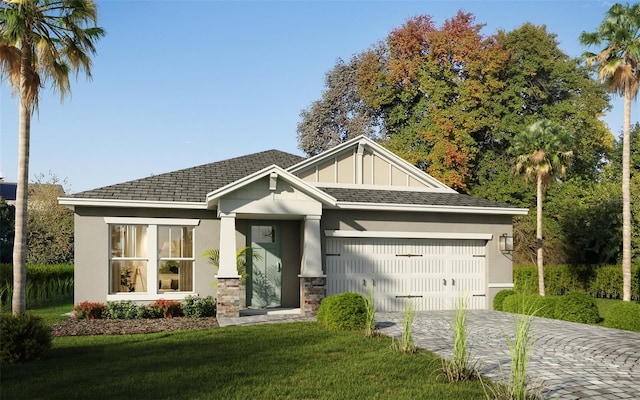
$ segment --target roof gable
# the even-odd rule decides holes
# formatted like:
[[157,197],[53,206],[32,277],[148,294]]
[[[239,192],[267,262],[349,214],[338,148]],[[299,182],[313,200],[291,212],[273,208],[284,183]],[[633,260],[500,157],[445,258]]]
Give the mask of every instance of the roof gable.
[[[217,208],[218,201],[226,196],[232,197],[233,193],[238,192],[256,182],[268,177],[271,181],[266,186],[272,186],[269,190],[275,192],[278,185],[278,179],[286,182],[290,187],[303,193],[310,198],[326,205],[335,205],[335,198],[323,191],[304,182],[276,165],[272,165],[207,194],[207,199],[208,208]],[[251,193],[251,198],[256,198],[255,193]]]
[[182,204],[205,203],[207,194],[271,165],[277,165],[282,168],[286,168],[302,161],[304,157],[276,150],[269,150],[252,154],[153,176],[78,193],[63,199],[62,204],[77,204],[76,199],[97,199],[117,202],[121,201],[143,203],[156,202],[184,203]]
[[374,189],[440,192],[455,193],[455,191],[365,136],[359,136],[318,155],[305,160],[289,168],[289,172],[312,185],[326,187],[369,188]]

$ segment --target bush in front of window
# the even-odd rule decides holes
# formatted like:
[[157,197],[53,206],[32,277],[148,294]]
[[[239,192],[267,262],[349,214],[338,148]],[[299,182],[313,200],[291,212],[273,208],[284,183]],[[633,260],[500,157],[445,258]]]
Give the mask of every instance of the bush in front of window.
[[156,309],[160,314],[166,318],[181,317],[184,315],[182,309],[180,301],[171,300],[159,299],[150,304],[151,309]]
[[73,311],[76,319],[102,319],[106,306],[104,303],[84,301],[77,305],[74,305]]
[[211,296],[204,297],[196,296],[187,296],[182,303],[182,310],[185,317],[199,318],[206,317],[216,317],[216,303],[215,299]]
[[136,304],[131,301],[115,301],[111,302],[107,302],[106,308],[103,314],[106,319],[139,319],[162,318],[164,317],[162,310],[143,304]]
[[18,316],[14,316],[9,313],[0,314],[0,364],[22,362],[39,359],[51,348],[52,334],[52,329],[44,323],[42,318],[29,314],[23,314]]

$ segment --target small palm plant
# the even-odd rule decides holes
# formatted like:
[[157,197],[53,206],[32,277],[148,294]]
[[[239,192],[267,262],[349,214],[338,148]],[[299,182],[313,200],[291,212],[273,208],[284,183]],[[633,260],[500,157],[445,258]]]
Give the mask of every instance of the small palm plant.
[[[236,256],[236,264],[241,283],[245,283],[249,275],[247,272],[247,256],[250,256],[254,260],[258,261],[262,260],[262,256],[254,251],[250,246],[237,249]],[[220,249],[214,248],[204,251],[200,256],[207,258],[209,263],[219,268],[220,256]]]

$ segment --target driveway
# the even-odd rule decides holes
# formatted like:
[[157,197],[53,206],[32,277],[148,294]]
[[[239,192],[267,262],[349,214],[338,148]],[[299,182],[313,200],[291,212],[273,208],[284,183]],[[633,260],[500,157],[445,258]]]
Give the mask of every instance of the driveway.
[[[542,382],[544,397],[556,399],[640,399],[640,333],[616,330],[607,328],[542,318],[535,318],[533,324],[535,343],[528,371],[534,381]],[[506,334],[513,335],[515,328],[515,315],[503,312],[472,310],[467,318],[471,358],[478,361],[482,374],[498,381],[508,376],[510,361],[509,351],[505,339]],[[419,347],[424,348],[450,359],[452,352],[452,329],[453,311],[418,312],[413,325],[414,343]],[[381,332],[390,336],[401,337],[403,313],[376,313],[376,320]]]

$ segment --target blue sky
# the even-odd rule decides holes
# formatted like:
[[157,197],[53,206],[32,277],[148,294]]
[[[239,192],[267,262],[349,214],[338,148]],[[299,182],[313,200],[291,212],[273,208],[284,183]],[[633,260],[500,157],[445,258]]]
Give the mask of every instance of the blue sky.
[[[511,30],[529,21],[557,34],[562,49],[571,56],[578,56],[586,50],[577,43],[580,31],[594,31],[613,2],[593,1],[281,1],[134,1],[98,0],[100,24],[108,33],[98,44],[98,55],[94,58],[93,79],[90,83],[82,77],[72,84],[72,95],[61,104],[58,95],[47,89],[42,92],[39,112],[32,120],[30,177],[51,172],[61,179],[66,179],[71,193],[274,148],[298,154],[296,132],[300,111],[321,96],[325,74],[339,58],[347,59],[364,50],[415,15],[431,14],[438,25],[461,9],[473,13],[477,22],[486,24],[483,33],[492,34],[498,29]],[[4,81],[0,90],[0,170],[7,181],[15,181],[17,173],[17,101]],[[613,97],[614,108],[604,119],[617,137],[622,128],[622,99]],[[638,121],[638,109],[634,103],[631,122]]]

